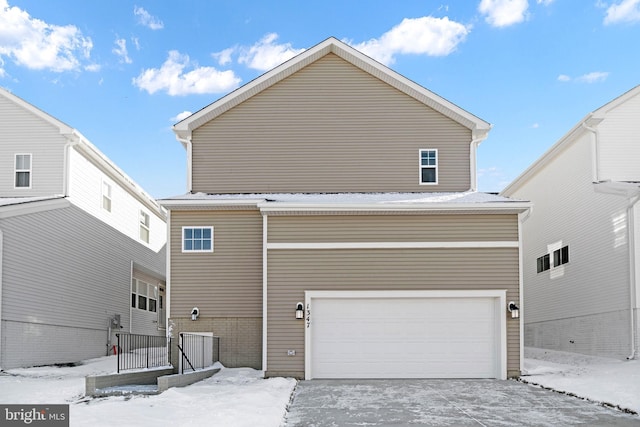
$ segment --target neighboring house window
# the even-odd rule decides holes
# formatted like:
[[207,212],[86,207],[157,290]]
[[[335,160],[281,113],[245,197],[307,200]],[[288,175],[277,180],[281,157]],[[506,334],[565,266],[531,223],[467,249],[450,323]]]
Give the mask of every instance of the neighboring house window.
[[31,154],[15,154],[15,188],[31,188],[31,162],[32,158]]
[[213,252],[213,227],[207,226],[209,227],[183,227],[183,241],[182,252]]
[[150,312],[157,312],[158,287],[134,278],[132,281],[131,296],[132,294],[131,303],[131,307]]
[[150,219],[149,215],[145,212],[141,210],[140,212],[140,216],[139,220],[140,224],[140,239],[147,243],[149,243],[149,237],[150,233],[149,229],[150,225]]
[[437,184],[438,180],[437,161],[437,150],[433,149],[420,149],[420,184]]
[[537,259],[537,273],[542,273],[540,272],[546,271],[550,269],[550,258],[549,254],[547,254],[538,258]]
[[103,181],[102,186],[102,208],[109,212],[111,212],[112,202],[112,188],[110,184],[106,182]]
[[569,262],[569,258],[568,246],[563,247],[553,252],[554,263],[554,267],[556,267],[565,264]]

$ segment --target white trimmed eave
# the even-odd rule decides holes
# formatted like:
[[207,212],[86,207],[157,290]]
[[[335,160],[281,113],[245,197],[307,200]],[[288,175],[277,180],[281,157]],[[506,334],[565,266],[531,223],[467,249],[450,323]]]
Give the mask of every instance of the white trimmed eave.
[[71,206],[71,203],[63,197],[44,200],[28,201],[2,206],[0,206],[0,219],[3,219],[11,217],[42,212],[64,208]]
[[258,204],[266,201],[263,199],[249,199],[227,200],[196,200],[178,199],[174,200],[168,199],[158,201],[160,205],[169,210],[202,210],[225,209],[258,209]]
[[468,128],[480,135],[484,134],[484,139],[492,125],[394,71],[335,38],[331,37],[278,66],[216,101],[173,126],[177,139],[185,145],[184,140],[190,140],[192,131],[264,90],[281,81],[328,54],[333,53],[355,66]]
[[275,213],[310,213],[314,212],[321,213],[335,212],[339,213],[358,212],[381,213],[468,213],[472,212],[485,213],[519,213],[524,212],[530,208],[531,204],[527,202],[483,203],[413,203],[409,204],[391,203],[360,204],[354,203],[332,204],[324,203],[320,204],[302,203],[283,203],[263,202],[258,204],[258,208],[264,213],[270,214]]

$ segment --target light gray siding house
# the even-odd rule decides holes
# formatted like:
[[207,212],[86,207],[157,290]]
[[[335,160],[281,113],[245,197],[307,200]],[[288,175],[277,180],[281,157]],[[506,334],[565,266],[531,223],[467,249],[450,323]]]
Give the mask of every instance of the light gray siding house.
[[[267,376],[284,375],[302,378],[431,378],[474,377],[503,378],[520,375],[520,324],[507,310],[509,301],[519,305],[519,219],[529,204],[476,191],[475,157],[478,144],[486,137],[491,125],[331,37],[175,125],[174,130],[187,151],[189,193],[160,201],[169,211],[168,259],[169,319],[172,332],[207,332],[220,336],[220,360],[227,366],[249,366],[264,370]],[[199,317],[190,315],[198,307]]]
[[525,345],[622,359],[638,357],[638,311],[640,292],[640,215],[638,203],[640,196],[640,145],[637,138],[640,133],[640,85],[587,115],[503,191],[501,195],[532,200],[534,207],[523,225],[524,264],[523,269],[525,306],[523,310],[525,326]]
[[0,90],[0,369],[58,363],[69,363],[108,354],[114,350],[116,332],[158,335],[166,334],[165,312],[166,214],[158,204],[78,132],[7,91]]

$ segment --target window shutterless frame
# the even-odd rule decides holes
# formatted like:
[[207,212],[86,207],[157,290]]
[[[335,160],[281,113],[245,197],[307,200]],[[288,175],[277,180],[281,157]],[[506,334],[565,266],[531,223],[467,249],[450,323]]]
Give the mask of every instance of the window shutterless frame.
[[139,218],[139,225],[140,231],[139,229],[140,238],[143,242],[149,243],[150,235],[150,218],[148,214],[140,209]]
[[27,189],[31,189],[32,185],[32,154],[28,153],[15,153],[15,159],[14,188]]
[[184,226],[182,229],[182,253],[210,253],[214,251],[214,227],[210,226]]
[[438,149],[419,149],[419,185],[438,185]]

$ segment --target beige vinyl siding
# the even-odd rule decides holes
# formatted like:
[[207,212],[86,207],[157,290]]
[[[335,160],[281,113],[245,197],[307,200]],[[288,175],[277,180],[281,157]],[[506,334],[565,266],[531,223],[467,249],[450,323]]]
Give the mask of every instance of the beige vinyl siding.
[[[436,191],[462,191],[470,189],[470,130],[334,55],[329,54],[195,130],[193,134],[193,191],[213,193]],[[419,185],[419,149],[438,149],[438,185]]]
[[[507,300],[519,301],[518,264],[518,248],[478,249],[404,249],[336,250],[270,250],[268,256],[268,324],[267,375],[290,375],[301,376],[304,371],[304,321],[294,319],[295,303],[304,300],[304,290],[463,290],[507,289]],[[511,375],[519,373],[519,335],[518,322],[507,319],[507,370]],[[296,350],[296,357],[286,356],[289,349]]]
[[[170,243],[171,247],[170,289],[171,317],[188,316],[195,305],[199,308],[201,317],[262,317],[262,217],[257,209],[246,211],[171,211]],[[182,226],[214,226],[213,243],[214,251],[209,253],[182,253],[182,230]]]
[[269,216],[268,237],[269,243],[348,242],[404,242],[487,241],[518,241],[517,222],[517,215],[477,215],[469,214],[456,216],[448,215],[433,215],[426,217],[422,215],[359,215],[337,216]]
[[[0,95],[0,161],[0,196],[9,197],[42,196],[56,194],[63,194],[63,171],[65,138],[59,134],[61,130],[4,97]],[[31,169],[31,189],[15,188],[15,154],[32,154]]]

